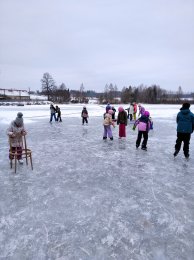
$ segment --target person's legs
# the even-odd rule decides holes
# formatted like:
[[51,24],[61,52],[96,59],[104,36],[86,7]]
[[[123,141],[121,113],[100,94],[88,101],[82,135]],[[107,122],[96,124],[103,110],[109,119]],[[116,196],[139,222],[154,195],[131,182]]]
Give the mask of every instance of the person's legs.
[[130,121],[132,121],[133,117],[131,113],[130,116]]
[[125,124],[120,124],[119,127],[119,137],[126,137],[126,129]]
[[189,156],[189,147],[191,134],[189,133],[185,133],[183,137],[183,143],[184,141],[183,150],[184,154],[187,159]]
[[143,131],[143,139],[144,137],[142,144],[142,149],[147,149],[148,133],[147,131]]
[[175,146],[175,150],[174,155],[175,156],[179,153],[181,146],[182,140],[183,142],[183,137],[182,133],[177,132],[177,138]]
[[17,150],[17,159],[20,160],[22,159],[22,147],[18,147],[16,148]]
[[136,120],[136,113],[134,113],[133,116],[134,120]]
[[54,112],[53,114],[55,121],[57,121],[56,114]]
[[138,131],[138,134],[136,142],[136,147],[138,148],[141,142],[142,135],[142,131]]
[[107,133],[109,138],[113,139],[112,130],[111,131],[111,126],[107,126]]
[[[14,153],[16,152],[16,147],[10,147],[12,148],[8,151]],[[12,159],[10,160],[14,159],[14,156],[13,155],[9,155],[9,159]]]
[[107,126],[104,126],[104,130],[103,139],[107,139]]

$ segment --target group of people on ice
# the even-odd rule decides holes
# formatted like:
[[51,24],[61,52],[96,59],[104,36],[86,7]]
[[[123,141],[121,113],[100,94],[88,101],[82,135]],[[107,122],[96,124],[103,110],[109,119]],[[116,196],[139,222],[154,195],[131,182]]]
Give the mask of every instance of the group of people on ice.
[[[194,130],[194,114],[190,110],[190,103],[183,103],[179,113],[178,113],[176,118],[177,126],[177,137],[175,147],[174,157],[176,157],[180,151],[182,142],[183,142],[183,151],[185,158],[189,158],[189,147],[191,135]],[[105,111],[104,116],[103,124],[104,128],[103,139],[107,139],[108,136],[113,141],[113,136],[111,126],[115,127],[116,122],[119,127],[119,138],[126,137],[127,113],[121,105],[118,109],[118,115],[116,120],[115,117],[115,113],[116,109],[108,104]],[[18,162],[23,164],[22,153],[22,136],[27,134],[27,133],[24,127],[23,118],[23,114],[18,111],[16,119],[12,121],[7,131],[7,135],[9,136],[10,144],[10,150],[16,153]],[[152,122],[149,111],[146,111],[145,108],[139,105],[139,109],[140,117],[134,121],[133,128],[134,131],[138,127],[138,133],[136,141],[136,146],[137,148],[141,145],[142,150],[147,150],[148,133],[152,126]],[[61,119],[60,109],[56,106],[56,109],[52,104],[51,107],[51,116],[50,121],[53,117],[57,120],[63,121]],[[82,119],[82,123],[88,123],[88,112],[85,106],[81,112]],[[58,111],[57,119],[54,114]],[[143,140],[142,144],[140,143],[143,135]]]
[[[59,107],[57,106],[55,107],[52,103],[50,106],[50,122],[52,122],[54,116],[54,120],[60,122],[62,122],[61,113],[61,111]],[[57,118],[56,116],[57,114]]]
[[[119,138],[126,137],[127,118],[131,120],[134,119],[134,124],[132,129],[135,130],[138,126],[138,133],[136,141],[136,149],[141,145],[141,150],[147,150],[148,133],[150,129],[153,129],[153,122],[150,116],[149,111],[146,111],[144,107],[140,104],[138,105],[139,109],[139,113],[138,115],[139,117],[136,121],[136,114],[137,112],[135,103],[131,103],[129,109],[124,109],[121,105],[118,109],[118,116],[116,121],[119,126]],[[180,109],[180,111],[177,115],[176,119],[177,127],[177,137],[175,147],[174,157],[176,157],[180,151],[182,142],[183,142],[183,151],[185,158],[189,158],[189,147],[191,135],[194,130],[194,114],[190,110],[190,103],[185,102]],[[113,141],[113,136],[111,126],[115,127],[115,120],[112,119],[112,114],[114,113],[109,103],[106,108],[106,112],[104,116],[104,120],[103,124],[104,126],[104,130],[103,139],[107,139],[108,136]],[[142,144],[140,143],[143,135],[143,139]],[[125,110],[129,111],[128,116]]]
[[[115,127],[115,123],[120,126],[119,127],[119,138],[126,137],[126,127],[128,123],[129,118],[131,122],[133,118],[135,119],[134,124],[132,129],[135,130],[137,126],[138,128],[138,134],[136,142],[137,149],[140,145],[142,137],[143,135],[143,141],[141,147],[143,150],[147,150],[147,148],[148,134],[149,130],[153,128],[153,123],[150,117],[150,112],[146,111],[144,107],[139,104],[138,106],[139,108],[139,113],[140,117],[136,120],[137,106],[135,102],[131,103],[129,109],[124,109],[121,105],[118,109],[118,113],[117,120],[114,120],[112,116],[115,112],[115,108],[114,107],[114,112],[112,108],[109,103],[106,107],[106,111],[104,115],[104,123],[103,121],[104,130],[103,139],[107,139],[108,136],[111,140],[113,140],[113,136],[111,126]],[[126,110],[130,111],[127,116],[127,112],[124,110]],[[128,115],[130,115],[130,119],[129,117]],[[133,108],[130,107],[132,106]]]

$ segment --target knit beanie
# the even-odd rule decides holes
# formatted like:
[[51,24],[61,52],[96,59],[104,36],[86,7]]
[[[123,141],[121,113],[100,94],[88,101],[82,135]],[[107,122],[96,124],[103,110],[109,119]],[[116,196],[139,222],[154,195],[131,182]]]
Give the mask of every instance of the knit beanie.
[[122,106],[121,105],[118,109],[119,112],[125,111],[124,110]]
[[20,111],[19,113],[18,111],[17,116],[14,122],[15,122],[15,124],[19,127],[21,127],[23,124],[23,117],[22,119],[23,115]]
[[190,108],[190,104],[188,103],[183,103],[181,110],[189,109]]

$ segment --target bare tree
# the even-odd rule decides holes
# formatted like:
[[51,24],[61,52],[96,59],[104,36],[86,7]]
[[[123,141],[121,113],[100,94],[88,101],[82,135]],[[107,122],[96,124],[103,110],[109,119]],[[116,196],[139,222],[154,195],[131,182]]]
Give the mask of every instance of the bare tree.
[[48,72],[47,72],[43,74],[43,78],[41,79],[42,87],[42,92],[46,95],[47,95],[49,101],[50,99],[50,95],[51,97],[52,93],[55,88],[55,82],[52,77]]

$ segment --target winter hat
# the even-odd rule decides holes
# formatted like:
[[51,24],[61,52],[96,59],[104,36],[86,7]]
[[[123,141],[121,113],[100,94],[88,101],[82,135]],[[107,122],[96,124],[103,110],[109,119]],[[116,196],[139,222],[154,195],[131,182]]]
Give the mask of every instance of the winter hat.
[[20,111],[19,113],[18,111],[17,116],[14,122],[15,122],[15,124],[19,127],[23,125],[23,117],[22,119],[23,115]]
[[144,114],[144,116],[149,117],[150,115],[149,111],[145,111]]
[[114,111],[110,109],[109,111],[108,109],[108,113],[112,115],[114,112]]
[[190,108],[190,104],[188,103],[183,103],[181,110],[188,109]]
[[124,111],[123,107],[122,106],[118,108],[119,113],[120,112]]

